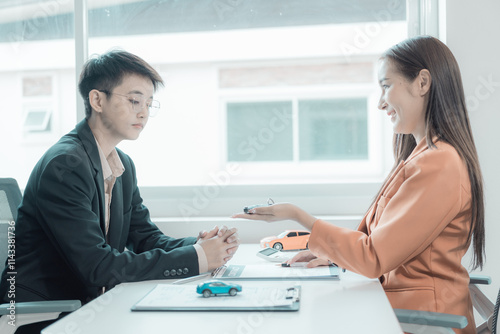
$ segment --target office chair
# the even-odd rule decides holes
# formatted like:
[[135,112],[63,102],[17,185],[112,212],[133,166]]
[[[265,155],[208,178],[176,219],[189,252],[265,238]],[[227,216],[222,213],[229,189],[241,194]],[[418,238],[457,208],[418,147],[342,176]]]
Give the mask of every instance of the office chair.
[[[62,312],[71,312],[81,307],[81,302],[78,300],[63,300],[59,301],[18,302],[15,302],[15,309],[8,303],[0,305],[0,333],[7,334],[11,334],[15,332],[18,327],[27,324],[56,319]],[[0,178],[0,271],[3,270],[4,264],[7,264],[7,258],[9,254],[9,242],[15,245],[15,231],[13,223],[17,218],[17,209],[22,199],[21,192],[16,180],[11,178]],[[14,273],[15,271],[15,252],[10,264],[14,264]],[[15,318],[15,322],[11,321]]]
[[[398,309],[393,309],[400,323],[403,330],[407,333],[430,334],[445,334],[443,333],[454,334],[453,328],[464,329],[468,324],[467,317],[441,313]],[[481,317],[483,322],[475,327],[478,334],[497,334],[496,330],[497,326],[499,303],[500,305],[500,288],[495,305],[481,292],[477,285],[480,284],[491,284],[491,280],[489,276],[474,275],[470,275],[470,279],[469,288],[474,308]]]
[[492,334],[497,334],[498,315],[500,306],[500,288],[499,290],[496,302],[494,311],[493,315],[492,324]]

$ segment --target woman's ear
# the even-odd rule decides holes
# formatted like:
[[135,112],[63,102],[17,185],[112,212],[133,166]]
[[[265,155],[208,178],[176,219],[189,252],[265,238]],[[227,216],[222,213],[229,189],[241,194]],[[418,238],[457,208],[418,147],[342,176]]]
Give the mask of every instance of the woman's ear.
[[422,69],[419,74],[417,80],[418,78],[419,85],[419,89],[421,96],[422,96],[426,95],[429,91],[431,86],[432,80],[432,78],[430,72],[426,69]]
[[102,104],[105,93],[102,92],[96,89],[94,89],[89,92],[89,97],[88,95],[90,106],[91,104],[92,109],[99,113],[102,112]]

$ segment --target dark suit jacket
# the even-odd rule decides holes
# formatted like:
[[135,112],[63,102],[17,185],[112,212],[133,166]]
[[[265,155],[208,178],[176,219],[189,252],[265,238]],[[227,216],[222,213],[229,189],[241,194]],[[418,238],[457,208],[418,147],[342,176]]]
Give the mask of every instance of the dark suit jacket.
[[[96,141],[85,119],[77,125],[75,129],[63,137],[45,153],[33,170],[25,190],[22,203],[19,208],[16,226],[16,254],[15,261],[16,280],[15,301],[26,301],[76,299],[86,302],[96,297],[102,287],[111,288],[118,283],[167,278],[180,278],[199,274],[198,258],[193,245],[196,241],[195,237],[176,239],[166,236],[151,222],[148,209],[144,206],[138,189],[134,164],[128,156],[117,149],[125,169],[124,173],[117,179],[113,189],[108,242],[105,237],[104,192],[103,174]],[[7,267],[5,268],[0,285],[0,296],[6,301],[13,299],[8,297]]]

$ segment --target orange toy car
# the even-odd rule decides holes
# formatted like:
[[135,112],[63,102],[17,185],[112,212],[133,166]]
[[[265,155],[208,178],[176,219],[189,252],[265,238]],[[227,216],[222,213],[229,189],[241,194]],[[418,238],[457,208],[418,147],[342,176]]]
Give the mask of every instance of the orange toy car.
[[270,247],[279,250],[292,250],[307,249],[310,235],[310,231],[300,230],[287,230],[276,236],[271,236],[261,239],[260,244],[261,248]]

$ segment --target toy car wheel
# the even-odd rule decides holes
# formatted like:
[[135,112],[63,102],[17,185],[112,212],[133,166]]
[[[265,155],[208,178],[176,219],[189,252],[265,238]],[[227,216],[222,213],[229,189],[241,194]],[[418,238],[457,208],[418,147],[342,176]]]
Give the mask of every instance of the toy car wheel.
[[237,290],[235,288],[231,288],[229,291],[229,295],[231,296],[235,296],[237,294]]
[[275,249],[281,251],[283,249],[283,245],[280,243],[278,242],[274,244],[273,247]]
[[203,297],[204,297],[206,298],[211,296],[211,291],[207,289],[203,291]]

